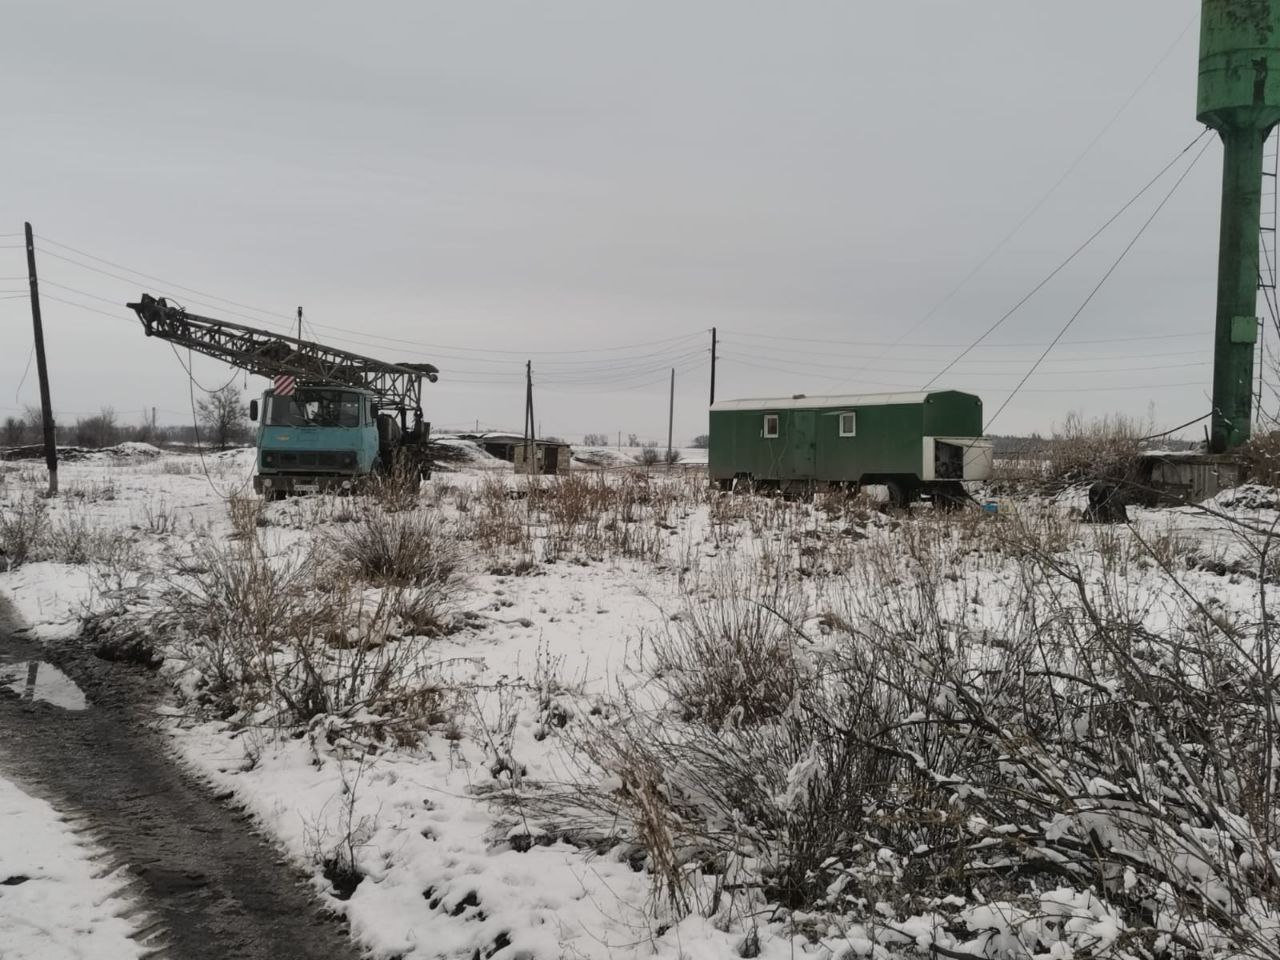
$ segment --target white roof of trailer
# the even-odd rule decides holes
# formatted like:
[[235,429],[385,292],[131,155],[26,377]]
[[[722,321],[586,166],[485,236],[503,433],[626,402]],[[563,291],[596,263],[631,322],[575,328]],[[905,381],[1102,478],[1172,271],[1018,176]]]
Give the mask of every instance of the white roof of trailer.
[[754,398],[718,401],[711,405],[711,411],[753,411],[851,407],[923,403],[932,391],[918,391],[851,395],[809,395],[780,398]]

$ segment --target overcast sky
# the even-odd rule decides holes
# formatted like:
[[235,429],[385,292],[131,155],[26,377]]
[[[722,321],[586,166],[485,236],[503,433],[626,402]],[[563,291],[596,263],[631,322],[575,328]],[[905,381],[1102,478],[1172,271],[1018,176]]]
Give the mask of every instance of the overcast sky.
[[[721,331],[718,398],[918,388],[1030,289],[1201,132],[1195,120],[1196,0],[857,0],[625,2],[589,0],[339,3],[5,0],[0,52],[9,125],[0,159],[0,235],[36,225],[54,403],[62,421],[111,405],[126,421],[155,405],[163,423],[190,420],[187,376],[164,343],[146,339],[123,303],[147,289],[223,319],[284,325],[300,303],[317,338],[382,358],[436,361],[441,381],[428,389],[428,416],[439,426],[521,427],[524,359],[533,359],[541,430],[579,440],[586,431],[665,437],[668,368],[677,366],[676,441],[705,431],[710,327]],[[1092,416],[1123,410],[1168,426],[1208,412],[1221,148],[1214,140],[1148,231],[991,430],[1047,431],[1073,409]],[[979,392],[991,417],[1195,156],[1191,152],[1115,225],[938,384]],[[26,299],[0,299],[0,415],[37,401],[34,370],[20,387],[32,340]],[[15,237],[0,238],[0,298],[24,292],[24,253]],[[204,387],[225,382],[228,368],[204,359],[194,369]]]

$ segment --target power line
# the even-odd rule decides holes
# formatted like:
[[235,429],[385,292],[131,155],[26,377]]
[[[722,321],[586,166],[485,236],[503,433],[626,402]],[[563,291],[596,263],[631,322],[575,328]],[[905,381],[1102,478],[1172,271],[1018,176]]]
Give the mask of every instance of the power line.
[[[726,343],[732,349],[739,349],[757,356],[776,357],[780,354],[792,356],[779,358],[796,362],[806,362],[815,357],[838,360],[842,358],[853,359],[858,357],[838,352],[783,348],[769,348],[767,353],[761,353],[761,345],[740,343],[731,340]],[[1119,353],[1111,350],[1106,353],[1077,356],[1056,356],[1049,362],[1060,363],[1096,364],[1101,360],[1136,358],[1159,358],[1204,356],[1203,349],[1184,351],[1165,352]],[[1034,355],[1014,357],[990,357],[984,356],[964,360],[963,364],[1009,364],[1022,365],[1033,359]],[[930,365],[930,370],[939,358],[895,357],[895,362]],[[726,340],[721,337],[720,344],[725,346]],[[922,373],[928,370],[910,371]]]
[[[677,354],[672,350],[679,350],[687,342],[701,338],[702,333],[690,333],[674,339],[671,347],[667,350],[624,357],[612,357],[595,360],[547,361],[546,365],[557,368],[561,366],[569,367],[590,366],[592,371],[601,370],[618,370],[647,367],[650,362],[668,366],[672,359],[679,359],[688,352]],[[108,304],[117,304],[115,300],[75,287],[53,281],[44,281],[55,287]],[[523,367],[523,361],[511,360],[492,360],[474,357],[462,357],[464,361]],[[345,337],[329,337],[335,342],[367,345],[365,339],[355,340]],[[504,375],[502,370],[485,371],[481,370],[457,370],[465,373]],[[565,369],[564,373],[575,373],[576,369]],[[308,319],[306,326],[313,326]],[[434,358],[439,359],[439,354],[433,354]]]
[[[1006,246],[1041,209],[1078,167],[1137,97],[1173,52],[1194,23],[1198,15],[1193,14],[1175,39],[1116,111],[1055,182],[1017,223],[953,288],[895,342],[890,345],[891,349],[907,339],[930,320],[948,303]],[[882,355],[863,365],[859,372],[883,359]]]
[[1105,284],[1146,231],[1191,172],[1200,158],[1209,146],[1210,140],[1200,150],[1187,168],[1171,187],[1168,192],[1081,304],[1063,326],[1057,335],[1026,373],[1008,397],[988,422],[987,427],[996,420],[1034,373],[1040,364],[1081,314]]
[[[519,358],[528,355],[550,355],[608,353],[624,352],[652,346],[671,345],[703,336],[703,330],[668,337],[611,346],[561,349],[547,348],[483,348],[434,343],[360,331],[307,318],[306,324],[313,329],[325,329],[358,336],[361,342],[377,340],[435,351],[450,350],[481,355],[476,357],[463,356],[451,358],[493,363],[523,363]],[[284,323],[284,315],[184,286],[41,236],[43,242],[50,243],[83,257],[139,277],[161,283],[171,288],[260,313],[292,331],[296,318],[290,318]],[[45,249],[44,254],[73,265],[131,285],[137,285],[137,280],[74,259]],[[224,312],[254,323],[263,323],[261,319],[207,303],[202,305],[216,312]],[[483,355],[499,356],[513,359],[499,360],[485,360]],[[113,302],[93,294],[85,294],[97,299]],[[566,364],[580,361],[557,361]]]
[[[832,338],[811,338],[761,334],[729,330],[732,335],[775,341],[862,346],[897,346],[910,349],[923,348],[954,348],[966,346],[964,342],[948,343],[935,343],[897,344],[886,341],[863,341]],[[1137,336],[1070,340],[1062,342],[1071,345],[1087,345],[1192,338],[1203,338],[1206,333],[1202,330],[1187,333],[1159,334]],[[1044,345],[1044,341],[1022,341],[996,344],[997,347],[1039,347]]]
[[[1090,371],[1069,370],[1057,371],[1042,371],[1042,376],[1067,376],[1078,377],[1094,373],[1100,374],[1126,373],[1211,366],[1213,361],[1201,361],[1161,364],[1131,367],[1105,367]],[[756,354],[737,354],[731,353],[726,356],[740,356],[777,365],[784,364],[799,369],[788,369],[781,372],[803,372],[812,368],[840,370],[848,371],[845,365],[777,358]],[[966,370],[953,372],[953,376],[990,378],[995,377],[1019,377],[1019,371],[1000,371]],[[921,371],[887,367],[877,367],[877,372],[909,375],[916,374]],[[1026,360],[1017,362],[1025,364]]]
[[96,308],[92,307],[69,300],[48,294],[42,294],[42,299],[52,300],[61,303],[116,320],[128,322],[128,318]]
[[[42,256],[52,257],[59,260],[134,286],[138,285],[136,280],[89,265],[46,249],[41,251]],[[215,307],[209,304],[201,304],[213,310],[227,313],[255,324],[267,323],[267,320],[223,307]],[[175,289],[184,289],[174,284]],[[199,303],[201,301],[189,301]],[[189,299],[183,296],[184,300]]]
[[[1056,276],[1156,183],[1189,151],[1212,131],[1206,126],[1200,133],[1126,203],[1032,289],[927,383],[924,388],[928,388],[989,336]],[[1193,161],[1187,172],[1195,165]]]
[[151,280],[164,284],[169,287],[191,293],[204,298],[259,313],[270,317],[287,319],[291,324],[294,319],[283,314],[235,301],[178,284],[160,277],[148,274],[70,246],[43,235],[37,235],[40,240],[94,261]]
[[[1204,386],[1202,381],[1179,382],[1144,384],[1132,384],[1121,386],[1091,386],[1087,388],[1090,392],[1135,391],[1194,386]],[[891,382],[862,379],[859,383],[907,392],[921,392],[919,388],[903,381]],[[1048,394],[1079,393],[1081,388],[1077,385],[1067,387],[1055,388],[1026,388],[1020,392],[1026,393],[1044,393]],[[776,368],[730,356],[725,361],[743,366],[774,372],[778,372]],[[814,374],[809,378],[843,384],[848,384],[847,377]]]

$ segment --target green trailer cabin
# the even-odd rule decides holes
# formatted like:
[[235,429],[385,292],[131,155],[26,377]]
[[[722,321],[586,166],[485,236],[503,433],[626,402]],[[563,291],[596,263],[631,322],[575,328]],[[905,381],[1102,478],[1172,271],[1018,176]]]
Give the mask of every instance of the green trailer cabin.
[[982,437],[983,417],[980,397],[956,391],[745,399],[715,402],[710,409],[709,476],[722,490],[744,485],[752,488],[796,492],[875,485],[886,486],[895,502],[906,503],[923,495],[952,500],[965,497],[961,482],[990,478],[993,445]]

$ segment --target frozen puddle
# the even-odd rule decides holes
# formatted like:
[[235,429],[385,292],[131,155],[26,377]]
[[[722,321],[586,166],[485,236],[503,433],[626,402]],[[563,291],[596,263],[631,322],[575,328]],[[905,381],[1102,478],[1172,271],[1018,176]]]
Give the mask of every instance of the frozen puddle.
[[82,691],[72,680],[56,667],[44,661],[27,661],[29,662],[0,665],[0,685],[15,692],[26,701],[39,700],[67,710],[79,711],[87,708],[88,704]]

